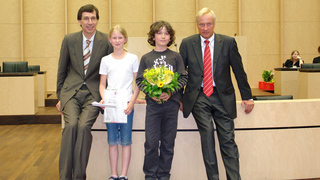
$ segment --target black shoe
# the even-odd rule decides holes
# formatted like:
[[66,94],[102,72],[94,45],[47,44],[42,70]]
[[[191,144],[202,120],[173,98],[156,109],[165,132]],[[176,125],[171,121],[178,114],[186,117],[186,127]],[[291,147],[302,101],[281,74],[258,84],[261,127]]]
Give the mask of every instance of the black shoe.
[[128,180],[128,177],[124,176],[120,176],[118,180]]
[[114,177],[112,176],[107,180],[119,180],[119,178],[118,177]]

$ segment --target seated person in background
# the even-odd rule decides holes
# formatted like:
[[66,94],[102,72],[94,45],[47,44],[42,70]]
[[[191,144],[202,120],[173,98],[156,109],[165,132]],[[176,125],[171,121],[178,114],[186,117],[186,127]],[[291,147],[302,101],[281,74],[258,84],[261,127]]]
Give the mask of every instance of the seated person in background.
[[[316,57],[313,59],[313,63],[320,63],[320,56]],[[320,45],[318,48],[318,52],[320,53]]]
[[285,61],[287,62],[284,63],[284,67],[288,67],[286,68],[293,67],[300,67],[302,63],[303,65],[304,61],[301,59],[300,54],[297,50],[293,50],[295,51],[292,51],[291,56],[291,58]]

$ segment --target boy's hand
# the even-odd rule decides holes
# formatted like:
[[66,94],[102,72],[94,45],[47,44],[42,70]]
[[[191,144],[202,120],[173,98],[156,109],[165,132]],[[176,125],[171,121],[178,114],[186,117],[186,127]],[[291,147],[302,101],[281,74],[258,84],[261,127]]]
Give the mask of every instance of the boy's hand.
[[162,93],[159,98],[159,99],[165,101],[169,101],[167,100],[171,97],[171,93],[169,90],[169,94],[167,93]]

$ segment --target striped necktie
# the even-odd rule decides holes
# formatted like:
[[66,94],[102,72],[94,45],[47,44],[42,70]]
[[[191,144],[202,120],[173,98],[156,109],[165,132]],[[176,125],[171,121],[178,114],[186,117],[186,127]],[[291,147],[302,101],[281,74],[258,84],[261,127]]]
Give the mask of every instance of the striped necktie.
[[212,69],[211,54],[209,45],[209,41],[203,41],[207,44],[206,45],[204,53],[204,71],[203,86],[203,90],[204,94],[208,97],[213,93],[213,86]]
[[86,40],[87,45],[86,46],[83,52],[84,68],[84,74],[86,74],[88,67],[91,55],[91,53],[89,47],[89,46],[91,42],[90,40]]

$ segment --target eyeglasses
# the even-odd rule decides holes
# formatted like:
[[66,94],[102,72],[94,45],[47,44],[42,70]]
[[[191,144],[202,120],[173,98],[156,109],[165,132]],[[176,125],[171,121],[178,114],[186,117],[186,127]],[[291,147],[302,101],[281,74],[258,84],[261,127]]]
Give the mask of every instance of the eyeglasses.
[[88,16],[84,17],[83,16],[82,20],[88,22],[91,20],[92,22],[97,20],[97,18],[95,16],[91,17],[86,17]]

